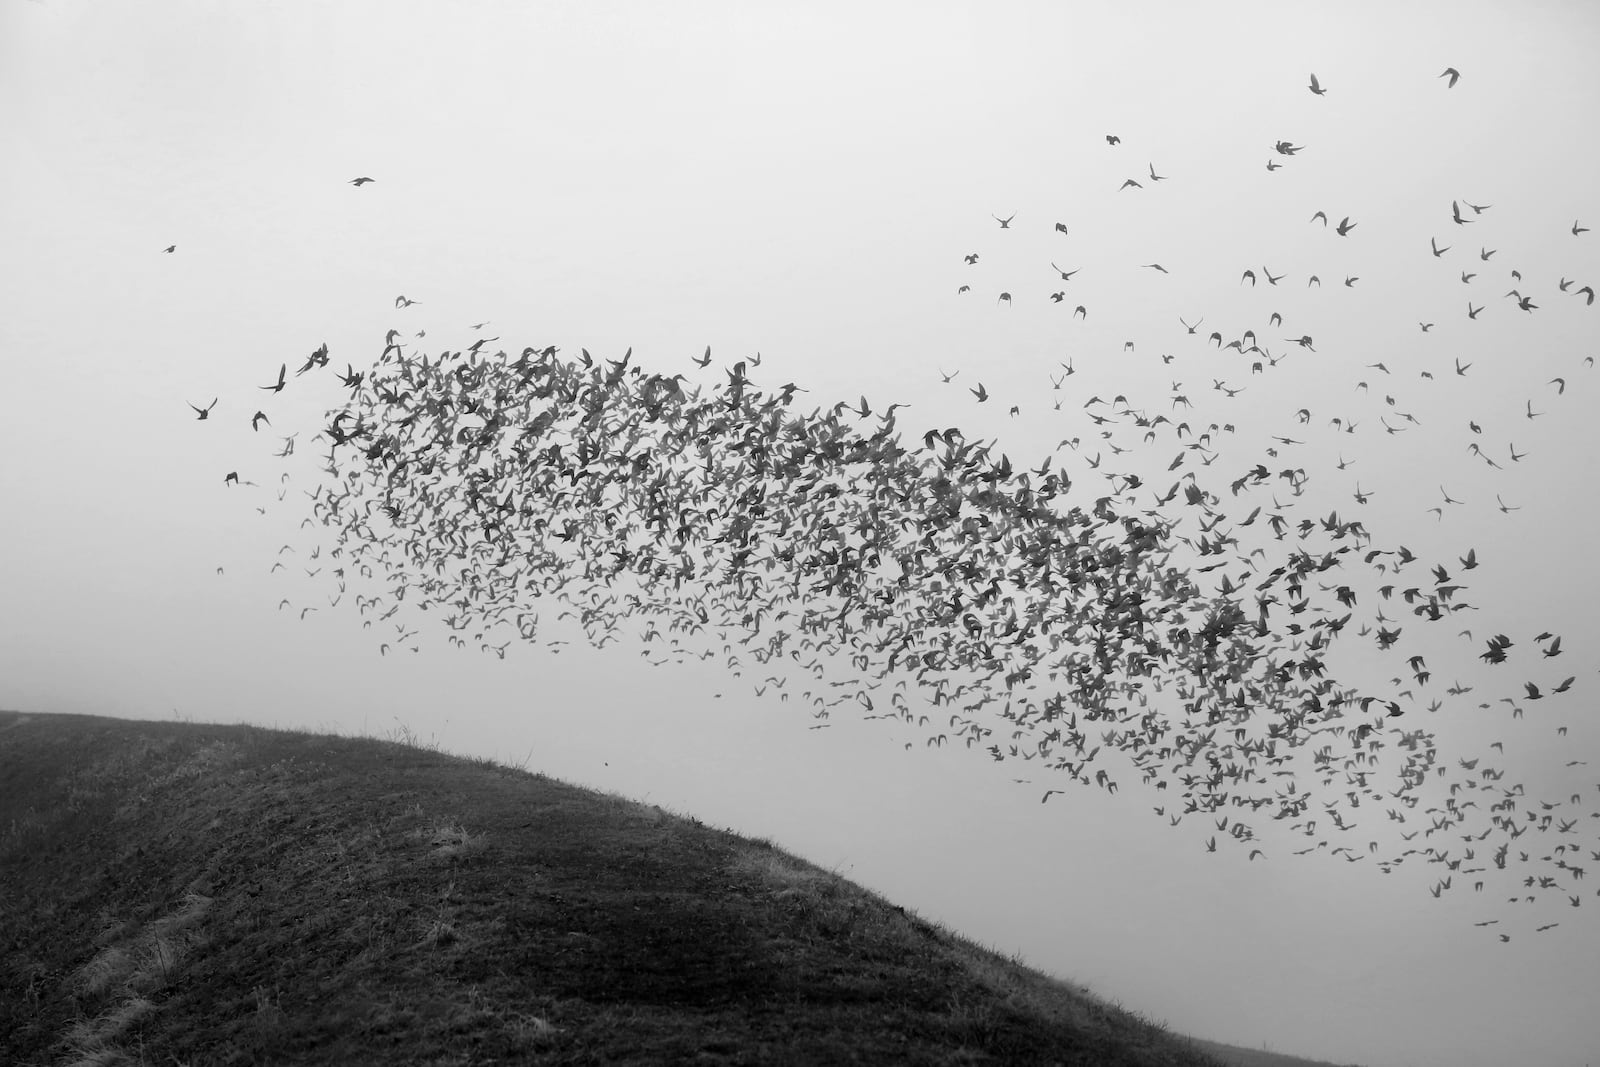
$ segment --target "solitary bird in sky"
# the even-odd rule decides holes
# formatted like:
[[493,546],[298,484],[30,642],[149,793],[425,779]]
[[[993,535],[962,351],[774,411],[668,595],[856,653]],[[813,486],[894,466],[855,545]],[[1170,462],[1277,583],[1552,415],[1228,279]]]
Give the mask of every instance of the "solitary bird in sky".
[[176,249],[176,245],[174,244],[168,246],[162,250],[165,253],[174,253]]
[[348,183],[358,188],[367,183],[371,183],[376,180],[370,177],[363,176],[352,180]]
[[1449,81],[1446,88],[1454,88],[1460,77],[1460,73],[1455,67],[1447,67],[1443,73],[1439,77],[1441,78],[1448,77]]
[[214,398],[212,402],[204,408],[192,404],[188,404],[193,410],[197,412],[197,420],[204,420],[208,419],[210,411],[214,408],[217,402],[217,398]]
[[1316,95],[1324,95],[1326,90],[1322,88],[1315,73],[1311,73],[1310,78],[1309,90]]
[[1115,135],[1106,135],[1106,142],[1110,145],[1114,146],[1120,144],[1121,138]]
[[1009,228],[1011,220],[1015,218],[1015,212],[1013,215],[1003,219],[998,216],[993,216],[1003,229]]
[[396,298],[395,304],[396,308],[408,307],[415,303],[420,303],[401,295]]

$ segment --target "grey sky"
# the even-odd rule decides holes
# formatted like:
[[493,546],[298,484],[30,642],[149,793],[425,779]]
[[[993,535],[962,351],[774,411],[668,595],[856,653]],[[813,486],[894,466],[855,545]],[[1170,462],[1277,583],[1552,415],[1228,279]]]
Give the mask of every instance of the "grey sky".
[[[0,451],[0,706],[380,731],[400,722],[454,750],[501,755],[773,839],[961,931],[1199,1036],[1366,1064],[1581,1063],[1600,1056],[1591,1000],[1600,983],[1600,898],[1507,906],[1508,882],[1431,899],[1437,866],[1348,863],[1279,827],[1263,829],[1264,862],[1229,844],[1209,855],[1205,817],[1171,828],[1130,774],[1116,797],[1077,787],[1040,805],[1050,771],[925,744],[915,730],[835,714],[829,728],[712,667],[650,670],[632,647],[519,648],[504,660],[449,648],[434,620],[418,619],[420,653],[383,657],[354,610],[328,607],[326,579],[269,570],[285,542],[304,560],[318,418],[335,393],[302,380],[271,401],[273,430],[304,432],[283,503],[271,433],[247,425],[279,368],[327,342],[336,366],[371,363],[391,326],[455,350],[485,335],[511,350],[551,344],[684,374],[708,343],[721,364],[763,353],[762,383],[798,382],[808,405],[901,401],[905,435],[956,424],[1031,467],[1053,452],[1091,494],[1096,434],[1081,405],[1112,395],[1236,428],[1223,449],[1242,460],[1287,435],[1280,459],[1314,473],[1310,516],[1333,509],[1430,558],[1481,557],[1467,581],[1474,641],[1408,621],[1406,639],[1443,685],[1476,687],[1426,720],[1450,764],[1503,742],[1507,781],[1599,809],[1591,530],[1599,313],[1572,290],[1600,283],[1596,225],[1599,18],[1588,4],[603,5],[595,4],[102,5],[0,1]],[[1384,690],[1405,668],[1362,645],[1341,651],[1340,667]],[[1248,358],[1204,343],[1252,328],[1283,365],[1256,375]],[[1512,718],[1499,699],[1576,674],[1575,689]],[[1487,669],[1476,655],[1497,631],[1518,641],[1515,663]],[[1402,829],[1366,807],[1354,848]],[[1541,663],[1533,635],[1561,632],[1565,655]],[[1358,224],[1346,239],[1309,220],[1316,210]],[[1457,226],[1450,201],[1493,206]],[[1166,488],[1164,444],[1147,480]],[[1588,818],[1572,841],[1600,850]],[[229,469],[259,487],[223,489]]]

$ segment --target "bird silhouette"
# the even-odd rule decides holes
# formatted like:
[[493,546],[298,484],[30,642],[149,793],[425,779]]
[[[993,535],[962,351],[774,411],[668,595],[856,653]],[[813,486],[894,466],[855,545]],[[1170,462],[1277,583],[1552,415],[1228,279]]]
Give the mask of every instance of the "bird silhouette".
[[1443,73],[1438,76],[1441,78],[1449,77],[1447,88],[1454,88],[1461,77],[1460,73],[1455,67],[1447,67]]
[[374,182],[376,180],[370,177],[363,176],[352,180],[348,183],[358,188],[365,184]]
[[210,411],[216,406],[218,399],[214,398],[212,402],[203,408],[192,404],[188,404],[197,414],[197,420],[205,420],[209,418]]

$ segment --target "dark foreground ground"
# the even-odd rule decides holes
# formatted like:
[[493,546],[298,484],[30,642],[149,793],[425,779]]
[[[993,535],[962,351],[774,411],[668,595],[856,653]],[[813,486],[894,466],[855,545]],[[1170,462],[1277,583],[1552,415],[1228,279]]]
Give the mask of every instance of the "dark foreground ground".
[[1174,1065],[1237,1062],[1225,1046],[1201,1046],[980,947],[770,845],[548,778],[397,743],[226,726],[0,712],[0,1063],[22,1065],[673,1063]]

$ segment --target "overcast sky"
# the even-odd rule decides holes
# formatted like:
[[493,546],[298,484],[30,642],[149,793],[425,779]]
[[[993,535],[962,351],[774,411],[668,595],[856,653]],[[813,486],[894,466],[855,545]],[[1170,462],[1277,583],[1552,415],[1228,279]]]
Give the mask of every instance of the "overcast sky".
[[[420,652],[380,657],[378,635],[303,567],[268,573],[285,543],[306,554],[318,419],[338,392],[304,379],[271,400],[271,431],[248,426],[278,368],[327,343],[337,368],[372,364],[389,329],[428,332],[417,348],[561,346],[715,384],[726,364],[762,353],[761,382],[805,387],[804,406],[902,402],[906,437],[955,424],[1030,467],[1053,453],[1093,497],[1101,438],[1082,407],[1095,394],[1219,425],[1232,464],[1270,448],[1314,477],[1303,515],[1361,518],[1378,542],[1450,561],[1476,549],[1465,625],[1407,628],[1440,687],[1474,688],[1426,720],[1448,765],[1489,752],[1533,795],[1600,808],[1592,535],[1599,312],[1577,290],[1600,283],[1597,191],[1600,16],[1590,4],[794,4],[414,3],[101,5],[0,0],[0,668],[0,707],[384,733],[399,724],[454,751],[499,756],[773,840],[974,938],[1196,1036],[1373,1066],[1600,1061],[1600,902],[1590,881],[1513,907],[1520,879],[1432,898],[1438,867],[1347,862],[1276,826],[1262,829],[1263,860],[1229,844],[1210,854],[1208,819],[1168,826],[1157,793],[1073,788],[1041,805],[1050,770],[925,743],[905,725],[835,714],[828,728],[713,666],[649,668],[635,647],[517,647],[504,660],[450,647],[435,620],[417,619]],[[1231,341],[1250,328],[1279,364],[1252,374],[1252,357],[1205,342],[1213,328]],[[1379,691],[1405,669],[1373,653],[1340,664]],[[1399,829],[1376,811],[1346,844],[1393,846]],[[1512,635],[1517,659],[1500,670],[1477,658],[1492,633]],[[1578,679],[1518,719],[1498,700]],[[296,461],[276,460],[274,431],[302,433]],[[1563,635],[1561,658],[1538,655],[1540,631]],[[1564,841],[1600,851],[1593,820]],[[1163,489],[1168,451],[1141,460]]]

